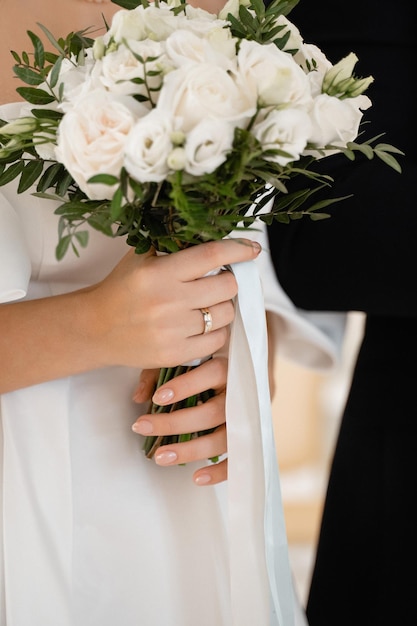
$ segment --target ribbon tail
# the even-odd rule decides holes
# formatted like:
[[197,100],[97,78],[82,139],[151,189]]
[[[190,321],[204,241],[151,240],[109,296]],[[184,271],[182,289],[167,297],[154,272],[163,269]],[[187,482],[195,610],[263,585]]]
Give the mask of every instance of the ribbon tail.
[[231,589],[233,626],[252,626],[256,624],[275,626],[294,626],[294,592],[288,553],[288,548],[273,430],[271,403],[268,379],[267,338],[264,299],[258,270],[254,262],[236,264],[232,268],[239,287],[235,319],[232,329],[229,356],[229,367],[226,406],[228,437],[228,500],[230,544]]

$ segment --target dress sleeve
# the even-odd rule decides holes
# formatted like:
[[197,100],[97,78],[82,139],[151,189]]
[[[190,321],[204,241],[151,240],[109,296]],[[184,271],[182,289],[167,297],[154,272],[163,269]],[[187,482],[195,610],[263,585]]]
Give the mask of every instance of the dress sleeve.
[[27,293],[31,272],[31,265],[24,234],[20,223],[20,219],[6,198],[0,192],[0,302],[3,303],[23,298]]
[[277,353],[285,358],[305,367],[321,371],[330,370],[337,362],[339,357],[346,324],[346,313],[315,312],[305,311],[295,306],[281,286],[276,276],[270,255],[268,239],[265,224],[259,223],[259,230],[250,233],[250,237],[259,241],[262,247],[262,252],[256,261],[260,275],[264,296],[266,310],[274,315],[269,317],[269,323],[274,325],[274,335],[277,339]]

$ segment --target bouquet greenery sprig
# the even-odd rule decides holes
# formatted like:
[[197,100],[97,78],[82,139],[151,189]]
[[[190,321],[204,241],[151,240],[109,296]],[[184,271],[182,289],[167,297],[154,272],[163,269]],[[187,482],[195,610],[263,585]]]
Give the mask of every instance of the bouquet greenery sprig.
[[[274,0],[266,9],[261,0],[229,0],[218,16],[190,6],[183,0],[150,3],[146,0],[114,0],[121,8],[104,28],[104,34],[93,37],[88,29],[57,38],[40,24],[44,39],[29,31],[32,52],[13,53],[15,74],[22,84],[17,91],[23,102],[19,119],[0,122],[0,186],[18,179],[18,192],[27,192],[59,202],[54,207],[58,220],[57,259],[62,259],[70,248],[76,253],[88,244],[89,227],[111,236],[121,236],[141,254],[152,246],[162,252],[174,252],[191,245],[225,237],[235,230],[253,228],[259,219],[269,223],[274,219],[286,222],[307,215],[313,220],[327,217],[326,208],[335,198],[314,202],[314,193],[325,185],[331,187],[332,177],[314,172],[314,163],[338,152],[353,160],[358,152],[370,159],[377,157],[400,172],[396,148],[380,141],[380,136],[361,143],[358,138],[363,111],[372,105],[365,92],[373,79],[354,76],[357,57],[352,53],[333,66],[318,47],[305,42],[296,26],[286,17],[299,0]],[[290,193],[288,182],[296,176],[306,182]]]

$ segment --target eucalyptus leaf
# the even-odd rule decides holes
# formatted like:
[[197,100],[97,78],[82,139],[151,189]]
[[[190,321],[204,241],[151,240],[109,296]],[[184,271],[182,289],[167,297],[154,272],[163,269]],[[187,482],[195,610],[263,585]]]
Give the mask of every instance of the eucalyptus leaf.
[[25,66],[21,67],[22,66],[14,66],[13,70],[16,77],[26,84],[34,86],[42,84],[44,81],[44,77],[38,72],[32,69]]
[[111,0],[112,3],[122,7],[125,9],[133,9],[137,7],[142,4],[141,0]]
[[29,189],[37,180],[41,174],[44,168],[44,164],[43,161],[37,160],[30,160],[26,165],[22,171],[22,172],[18,187],[18,193],[21,193]]
[[16,90],[19,95],[27,101],[32,104],[37,105],[46,105],[51,103],[55,101],[55,97],[47,92],[43,90],[30,87],[18,87]]
[[56,256],[57,260],[62,260],[64,257],[72,241],[72,236],[70,235],[65,235],[59,239],[59,241],[56,247]]
[[34,56],[35,64],[39,69],[43,69],[45,61],[45,51],[44,46],[40,38],[36,34],[31,31],[26,31],[31,40],[34,48]]
[[0,177],[0,187],[7,184],[19,176],[23,170],[24,166],[24,161],[18,161],[11,165],[6,169],[3,172]]

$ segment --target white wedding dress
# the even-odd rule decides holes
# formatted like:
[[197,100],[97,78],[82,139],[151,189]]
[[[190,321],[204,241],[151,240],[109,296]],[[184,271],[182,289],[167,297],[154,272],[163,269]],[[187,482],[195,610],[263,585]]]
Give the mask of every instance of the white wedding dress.
[[[142,409],[131,401],[139,371],[115,366],[34,386],[0,396],[0,626],[203,626],[268,626],[264,623],[235,625],[231,613],[227,525],[223,504],[224,488],[197,488],[190,479],[197,466],[163,468],[146,459],[141,449],[142,439],[130,429]],[[88,285],[103,279],[127,250],[125,242],[91,231],[89,244],[78,259],[70,250],[62,262],[56,261],[57,221],[51,201],[37,199],[28,193],[16,196],[14,183],[0,190],[0,301],[52,296]],[[314,328],[311,342],[318,354],[331,354],[331,347],[317,340]],[[287,335],[294,339],[297,325],[295,312],[290,310]],[[17,116],[18,107],[0,106],[0,118]]]

